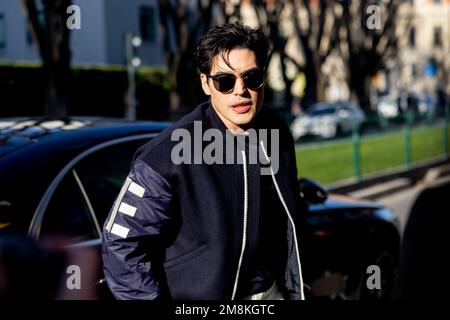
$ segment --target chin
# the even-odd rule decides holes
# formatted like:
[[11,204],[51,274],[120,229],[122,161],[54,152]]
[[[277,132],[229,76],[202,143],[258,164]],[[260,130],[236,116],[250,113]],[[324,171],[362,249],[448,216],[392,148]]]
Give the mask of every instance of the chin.
[[251,119],[247,121],[242,121],[242,118],[241,121],[236,121],[235,124],[236,125],[245,130],[249,129],[251,127],[249,127],[251,123]]
[[235,117],[235,121],[234,122],[239,125],[245,125],[249,124],[252,120],[254,116],[252,113],[249,113],[247,114]]

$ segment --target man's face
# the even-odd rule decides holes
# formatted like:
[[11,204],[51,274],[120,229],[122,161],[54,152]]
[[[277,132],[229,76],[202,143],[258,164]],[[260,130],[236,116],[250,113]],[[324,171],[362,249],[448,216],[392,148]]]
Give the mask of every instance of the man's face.
[[222,93],[214,87],[213,79],[204,74],[200,75],[203,91],[211,97],[212,104],[215,110],[228,129],[233,130],[241,129],[246,130],[252,125],[252,121],[261,108],[264,95],[264,84],[257,89],[250,89],[245,86],[243,79],[240,75],[251,74],[246,72],[250,70],[259,69],[254,52],[248,49],[233,49],[228,52],[229,67],[220,55],[215,56],[210,72],[210,76],[215,76],[221,74],[232,74],[237,77],[234,87],[227,93]]

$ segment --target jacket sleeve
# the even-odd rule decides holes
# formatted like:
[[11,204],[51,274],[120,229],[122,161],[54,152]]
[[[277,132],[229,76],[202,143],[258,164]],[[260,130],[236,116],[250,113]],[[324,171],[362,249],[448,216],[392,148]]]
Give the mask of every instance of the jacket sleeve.
[[162,239],[165,227],[172,217],[172,193],[169,183],[159,174],[149,166],[138,159],[134,163],[130,172],[105,222],[103,230],[102,248],[103,268],[107,284],[116,299],[131,299],[148,300],[161,299],[166,285],[163,269],[164,253],[164,247]]

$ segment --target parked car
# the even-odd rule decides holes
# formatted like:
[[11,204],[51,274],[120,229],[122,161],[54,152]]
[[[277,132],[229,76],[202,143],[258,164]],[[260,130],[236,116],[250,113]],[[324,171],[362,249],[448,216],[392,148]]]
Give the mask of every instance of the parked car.
[[[94,248],[99,258],[101,247],[101,228],[129,170],[133,154],[137,148],[154,137],[167,127],[167,123],[142,122],[128,123],[113,121],[75,120],[53,121],[38,120],[14,121],[0,126],[0,199],[0,236],[7,231],[23,234],[38,241],[59,234],[70,237],[72,243],[69,249]],[[301,204],[304,209],[300,218],[299,235],[305,282],[312,289],[308,291],[309,297],[355,299],[373,296],[383,296],[393,276],[398,257],[399,237],[398,221],[394,212],[378,204],[358,201],[333,195],[328,196],[325,190],[311,180],[299,179]],[[383,289],[375,292],[368,290],[365,285],[366,268],[373,264],[382,265]],[[101,265],[97,265],[98,277],[93,283],[102,298],[111,297],[102,275]]]
[[[398,262],[400,243],[400,229],[397,214],[389,208],[373,202],[357,200],[343,195],[332,194],[328,195],[324,189],[313,181],[306,179],[300,179],[300,193],[306,212],[302,227],[304,228],[299,236],[304,245],[301,249],[303,271],[306,276],[306,283],[311,284],[311,296],[316,298],[352,300],[369,299],[388,299]],[[378,266],[381,271],[381,290],[369,290],[366,284],[369,266]]]
[[397,98],[389,96],[384,96],[380,97],[377,105],[376,106],[377,113],[381,116],[389,119],[398,117],[401,114],[400,109]]
[[351,132],[356,128],[358,131],[365,120],[365,115],[361,108],[351,103],[343,102],[339,102],[335,103],[318,103],[313,105],[304,113],[295,118],[291,126],[292,133],[295,140],[308,135],[318,136],[325,139],[333,138],[341,134],[346,134]]

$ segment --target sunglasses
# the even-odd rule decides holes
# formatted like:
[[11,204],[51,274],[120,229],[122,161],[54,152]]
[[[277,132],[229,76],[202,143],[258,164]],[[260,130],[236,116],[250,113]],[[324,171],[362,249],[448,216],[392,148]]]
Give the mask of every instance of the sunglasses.
[[237,78],[242,78],[244,83],[245,87],[251,90],[256,90],[262,87],[264,80],[265,75],[264,70],[259,69],[251,69],[244,72],[238,76],[228,73],[222,73],[215,75],[210,75],[206,74],[207,77],[212,79],[215,89],[222,93],[229,93],[233,91]]

